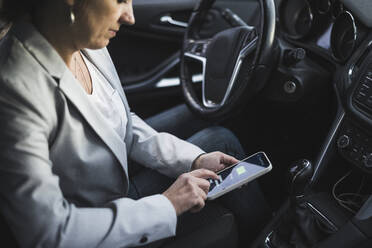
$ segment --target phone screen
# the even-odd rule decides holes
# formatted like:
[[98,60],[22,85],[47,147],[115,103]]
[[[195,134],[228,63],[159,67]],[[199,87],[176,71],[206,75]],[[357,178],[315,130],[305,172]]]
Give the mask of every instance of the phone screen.
[[231,166],[226,168],[218,173],[219,180],[209,179],[210,185],[208,196],[219,194],[220,192],[240,183],[248,181],[248,179],[252,178],[257,175],[262,173],[264,171],[268,171],[268,169],[271,165],[270,161],[266,157],[265,153],[259,152]]

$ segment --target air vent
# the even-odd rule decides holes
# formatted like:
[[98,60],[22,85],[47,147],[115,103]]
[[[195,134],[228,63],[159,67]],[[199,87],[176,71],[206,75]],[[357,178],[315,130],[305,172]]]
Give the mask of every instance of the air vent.
[[370,65],[368,69],[361,78],[360,82],[356,90],[353,95],[353,102],[358,105],[361,109],[365,111],[369,114],[372,115],[372,65]]

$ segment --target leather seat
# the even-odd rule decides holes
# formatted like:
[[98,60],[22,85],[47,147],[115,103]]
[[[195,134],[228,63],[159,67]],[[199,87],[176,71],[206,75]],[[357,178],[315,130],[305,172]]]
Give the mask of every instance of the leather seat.
[[195,230],[191,233],[187,235],[181,237],[176,240],[170,244],[163,247],[164,248],[207,248],[211,247],[216,248],[233,248],[238,246],[238,240],[237,229],[233,214],[229,213],[225,213],[225,214],[217,218],[212,222]]

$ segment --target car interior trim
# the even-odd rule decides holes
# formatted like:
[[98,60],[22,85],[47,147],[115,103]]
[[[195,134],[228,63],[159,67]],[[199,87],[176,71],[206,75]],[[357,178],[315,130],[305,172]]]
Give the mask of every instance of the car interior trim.
[[169,15],[165,15],[160,18],[160,22],[164,23],[168,23],[169,24],[177,27],[186,28],[188,27],[188,23],[180,21],[178,21],[174,19],[170,16]]
[[[180,85],[180,79],[177,77],[173,77],[175,78],[164,78],[161,80],[156,84],[156,88],[162,88],[171,87],[175,87]],[[193,83],[201,83],[203,80],[203,75],[201,74],[196,74],[192,76],[192,79]]]
[[336,138],[336,134],[343,120],[344,120],[345,114],[344,110],[341,110],[336,119],[328,137],[325,143],[325,145],[321,152],[320,156],[315,165],[314,173],[312,178],[311,179],[311,183],[313,183],[317,180],[320,173],[321,169],[325,163],[324,161],[330,149],[332,144],[334,143]]
[[265,245],[265,248],[272,248],[271,244],[271,240],[273,232],[272,230],[267,236],[265,239],[265,243],[264,241]]
[[372,2],[369,0],[341,0],[341,2],[351,10],[358,16],[362,23],[368,27],[372,27],[372,14],[371,16],[372,10]]
[[[333,25],[331,33],[331,45],[332,53],[335,59],[341,62],[345,62],[353,54],[356,44],[357,40],[358,30],[356,24],[355,19],[351,12],[347,11],[344,11],[337,17]],[[345,49],[344,44],[350,44],[349,49]],[[352,38],[347,35],[352,29]]]
[[353,76],[354,78],[354,73],[356,72],[356,68],[359,68],[364,60],[367,56],[371,50],[372,46],[372,41],[369,41],[365,48],[360,54],[356,62],[351,65],[349,70],[348,73],[348,77],[350,84],[352,81]]
[[338,230],[337,226],[331,221],[315,207],[311,204],[312,203],[307,202],[307,206],[314,212],[324,220],[336,231]]
[[129,85],[123,85],[126,92],[130,93],[145,89],[150,89],[155,87],[164,76],[172,70],[179,64],[180,60],[179,56],[177,56],[169,63],[162,69],[159,71],[149,79],[143,81],[135,84]]

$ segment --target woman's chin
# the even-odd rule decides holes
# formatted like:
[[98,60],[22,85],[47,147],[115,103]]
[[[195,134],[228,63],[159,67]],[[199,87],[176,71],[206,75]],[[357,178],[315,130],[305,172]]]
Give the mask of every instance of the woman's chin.
[[104,48],[105,47],[109,44],[109,39],[106,39],[98,42],[96,42],[98,41],[90,43],[87,47],[89,49],[95,50]]

